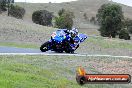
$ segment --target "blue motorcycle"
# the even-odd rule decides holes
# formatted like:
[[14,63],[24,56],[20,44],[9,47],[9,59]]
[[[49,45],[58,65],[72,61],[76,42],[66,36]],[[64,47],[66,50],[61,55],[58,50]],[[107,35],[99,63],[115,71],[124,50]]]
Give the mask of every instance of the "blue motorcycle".
[[78,36],[77,36],[73,39],[70,37],[68,33],[67,34],[65,29],[58,29],[58,30],[52,33],[51,38],[50,40],[41,45],[40,50],[43,52],[45,52],[49,50],[61,53],[64,51],[67,53],[74,53],[74,51],[78,48],[80,43],[84,42],[85,39],[87,39],[87,35],[83,34],[80,34],[79,32]]

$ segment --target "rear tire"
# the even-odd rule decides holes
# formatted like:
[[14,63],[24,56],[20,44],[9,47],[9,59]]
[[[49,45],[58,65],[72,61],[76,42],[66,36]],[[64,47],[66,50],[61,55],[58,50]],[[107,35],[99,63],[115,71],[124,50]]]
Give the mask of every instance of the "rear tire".
[[48,50],[49,41],[45,42],[45,43],[41,45],[40,50],[43,52],[49,51]]

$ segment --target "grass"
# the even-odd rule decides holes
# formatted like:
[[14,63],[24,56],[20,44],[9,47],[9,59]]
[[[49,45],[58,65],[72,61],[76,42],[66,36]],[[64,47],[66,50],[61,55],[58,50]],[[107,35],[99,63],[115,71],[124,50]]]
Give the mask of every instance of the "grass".
[[[131,60],[120,58],[110,58],[102,57],[104,58],[98,57],[83,57],[65,56],[22,56],[0,56],[0,87],[3,88],[131,88],[132,85],[130,84],[87,84],[83,86],[81,86],[76,83],[75,76],[76,68],[81,65],[86,69],[88,73],[96,73],[94,74],[101,73],[119,73],[118,71],[108,70],[109,71],[103,70],[101,70],[102,68],[106,66],[106,67],[110,64],[114,66],[116,66],[119,64],[116,64],[113,62],[120,63],[120,61],[126,61],[130,63],[131,63]],[[121,65],[124,69],[125,64],[120,64],[119,68]],[[131,74],[131,70],[129,71],[123,72],[126,73],[128,73],[127,72]],[[128,69],[130,67],[129,65],[131,64],[127,64]],[[104,64],[107,63],[108,65]],[[112,61],[113,63],[110,62]],[[112,68],[115,69],[114,67]]]
[[130,42],[128,42],[124,40],[121,40],[117,39],[119,40],[115,39],[109,39],[101,37],[97,37],[99,38],[91,38],[87,41],[94,43],[95,44],[97,44],[103,48],[113,48],[126,49],[131,49],[132,51],[132,43]]
[[51,33],[56,30],[55,28],[43,26],[36,24],[35,24],[21,20],[13,18],[14,17],[0,16],[1,21],[0,26],[0,41],[3,42],[9,42],[24,43],[29,43],[27,42],[35,44],[41,44],[45,41],[47,41],[50,37]]
[[95,37],[97,36],[93,37],[92,36],[87,39],[87,40],[80,44],[80,46],[76,51],[77,53],[88,54],[104,54],[111,55],[126,56],[132,56],[132,44],[131,40],[127,40],[113,39],[106,38],[100,37]]
[[[96,37],[91,37],[87,40],[86,41],[87,45],[90,43],[94,43],[92,44],[97,45],[101,47],[102,48],[106,48],[104,49],[111,48],[124,49],[128,49],[132,50],[132,43],[130,42],[120,40],[114,39],[107,39],[102,37],[94,38]],[[18,42],[2,42],[1,41],[0,46],[8,46],[13,47],[28,48],[39,48],[40,44],[29,43],[25,42],[24,43]]]

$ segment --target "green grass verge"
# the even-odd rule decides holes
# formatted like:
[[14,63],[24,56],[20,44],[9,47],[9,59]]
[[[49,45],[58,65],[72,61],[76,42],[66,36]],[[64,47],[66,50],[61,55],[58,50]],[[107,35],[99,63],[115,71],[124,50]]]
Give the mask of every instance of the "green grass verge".
[[128,42],[124,40],[124,41],[113,39],[108,39],[101,37],[94,38],[96,37],[93,38],[93,37],[90,38],[86,41],[91,42],[97,45],[98,45],[103,48],[113,48],[126,49],[131,49],[132,51],[132,43]]
[[83,57],[65,56],[0,56],[0,87],[3,88],[131,88],[131,85],[127,84],[117,85],[119,84],[87,84],[83,86],[81,86],[76,83],[75,76],[75,71],[77,67],[79,64],[88,68],[89,73],[91,72],[98,73],[97,69],[92,66],[97,64],[92,64],[91,61],[96,62],[102,61],[108,63],[112,61],[120,60],[117,58],[110,58],[92,57]]
[[39,48],[39,45],[37,45],[30,43],[22,43],[10,42],[2,42],[1,41],[0,46],[7,46],[12,47],[25,48],[35,48],[35,49]]
[[[105,38],[101,37],[96,37],[98,38],[94,37],[90,37],[90,38],[86,40],[87,45],[88,44],[91,43],[95,43],[93,44],[98,45],[103,48],[112,48],[127,49],[131,49],[132,51],[132,43],[123,41],[124,42],[122,42],[118,40],[111,40],[113,41],[109,40],[105,40]],[[23,43],[9,42],[2,42],[1,41],[0,46],[9,46],[13,47],[28,48],[39,48],[40,46],[41,45],[36,45],[32,43]]]

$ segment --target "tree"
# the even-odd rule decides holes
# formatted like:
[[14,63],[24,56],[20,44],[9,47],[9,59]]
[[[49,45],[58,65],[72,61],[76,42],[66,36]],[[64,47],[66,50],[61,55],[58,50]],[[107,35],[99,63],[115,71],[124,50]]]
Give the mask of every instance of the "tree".
[[58,13],[59,17],[56,17],[55,20],[55,26],[58,28],[66,29],[70,30],[72,28],[73,24],[73,20],[74,16],[73,12],[67,11],[64,9],[60,10]]
[[9,10],[12,3],[14,3],[14,0],[0,0],[0,10],[3,11],[7,11],[8,8],[8,17],[9,15]]
[[124,20],[124,26],[128,31],[131,35],[132,33],[132,20],[128,18]]
[[32,20],[34,23],[46,26],[48,26],[52,25],[52,19],[53,15],[52,12],[50,12],[46,10],[39,10],[34,12],[33,12],[32,16]]
[[98,10],[98,12],[96,16],[97,18],[97,20],[100,26],[100,29],[99,30],[102,36],[106,37],[110,37],[110,36],[114,37],[119,34],[119,32],[122,28],[122,23],[123,25],[122,21],[124,18],[122,10],[122,7],[116,4],[103,4]]
[[3,11],[7,11],[6,7],[7,1],[6,0],[2,0],[1,2],[0,0],[0,9]]
[[119,36],[120,39],[130,40],[130,36],[128,30],[126,29],[122,29],[121,31],[120,29]]
[[9,12],[8,12],[10,16],[20,19],[22,19],[24,17],[25,13],[25,9],[17,5],[13,6],[15,5],[11,5],[9,9]]

